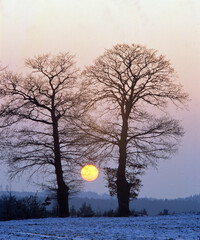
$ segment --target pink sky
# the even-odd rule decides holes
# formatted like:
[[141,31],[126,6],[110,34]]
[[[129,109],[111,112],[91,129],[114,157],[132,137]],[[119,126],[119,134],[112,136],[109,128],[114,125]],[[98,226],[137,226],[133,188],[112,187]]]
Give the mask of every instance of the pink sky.
[[[91,0],[0,0],[0,60],[3,66],[9,65],[11,69],[21,72],[24,71],[24,59],[38,54],[49,53],[57,53],[67,51],[76,54],[77,64],[82,68],[86,65],[91,64],[103,51],[117,43],[135,43],[142,44],[149,48],[157,49],[160,54],[166,55],[177,72],[180,81],[192,99],[189,105],[189,111],[178,111],[176,116],[182,120],[186,133],[179,151],[171,160],[159,163],[158,170],[149,169],[143,180],[143,187],[140,196],[161,197],[180,197],[200,193],[200,131],[199,127],[200,119],[200,99],[199,95],[200,81],[200,0]],[[94,190],[98,188],[100,193],[106,191],[102,186],[102,177],[95,182],[87,184],[86,190]],[[23,183],[17,184],[12,183],[13,188],[21,190],[22,186],[26,189]]]

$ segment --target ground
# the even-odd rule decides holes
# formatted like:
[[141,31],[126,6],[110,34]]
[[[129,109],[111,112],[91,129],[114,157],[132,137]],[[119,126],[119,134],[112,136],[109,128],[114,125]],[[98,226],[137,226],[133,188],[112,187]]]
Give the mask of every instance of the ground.
[[149,217],[109,218],[100,217],[98,218],[55,218],[37,219],[0,222],[0,240],[6,239],[17,240],[42,240],[40,239],[53,240],[61,239],[70,240],[136,240],[150,240],[162,239],[171,240],[178,239],[180,240],[185,239],[189,240],[196,239],[200,240],[200,216],[193,214],[184,215],[162,216]]

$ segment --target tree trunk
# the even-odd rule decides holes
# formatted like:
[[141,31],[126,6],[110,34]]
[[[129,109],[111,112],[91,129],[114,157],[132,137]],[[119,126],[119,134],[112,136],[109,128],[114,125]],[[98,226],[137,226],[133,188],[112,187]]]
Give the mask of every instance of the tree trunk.
[[68,199],[69,193],[68,194],[69,189],[66,185],[65,183],[61,185],[59,183],[57,193],[58,209],[58,216],[61,217],[68,217],[69,215]]
[[129,205],[130,187],[130,186],[126,179],[126,173],[125,175],[126,169],[126,162],[127,154],[126,150],[127,144],[127,140],[128,122],[126,118],[123,122],[122,130],[121,134],[121,138],[119,146],[119,162],[117,174],[117,182],[116,180],[117,190],[118,206],[119,216],[123,216],[125,217],[130,215]]
[[130,188],[129,184],[126,179],[125,170],[126,161],[125,163],[126,157],[126,152],[124,149],[120,149],[120,156],[119,161],[120,163],[118,167],[117,176],[117,180],[116,182],[117,186],[117,190],[118,206],[119,216],[123,216],[125,217],[130,215],[129,204]]
[[124,180],[118,179],[117,182],[117,190],[118,206],[118,213],[120,217],[125,217],[130,216],[129,202],[130,188],[128,183],[125,178]]
[[68,197],[69,195],[69,187],[65,184],[63,176],[62,166],[61,161],[60,146],[59,139],[58,124],[57,117],[56,119],[54,108],[51,109],[53,109],[52,113],[53,131],[54,148],[55,162],[55,170],[58,188],[57,193],[58,208],[58,213],[59,217],[68,217],[69,215]]

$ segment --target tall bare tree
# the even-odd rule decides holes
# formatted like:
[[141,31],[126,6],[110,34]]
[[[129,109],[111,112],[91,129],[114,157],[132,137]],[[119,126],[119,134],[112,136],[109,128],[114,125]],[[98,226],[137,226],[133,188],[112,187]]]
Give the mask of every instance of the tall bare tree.
[[72,54],[66,53],[55,56],[45,55],[38,56],[32,59],[26,60],[26,65],[33,71],[25,76],[6,71],[2,75],[0,80],[1,98],[0,116],[2,126],[8,126],[5,130],[7,135],[7,144],[14,153],[10,157],[9,162],[11,167],[12,175],[28,170],[32,170],[32,174],[40,169],[49,176],[46,177],[49,181],[51,175],[55,176],[57,185],[57,197],[60,217],[65,217],[69,215],[68,202],[69,188],[76,186],[79,180],[72,177],[77,167],[76,156],[76,152],[73,146],[73,129],[70,124],[71,118],[75,116],[74,108],[78,102],[78,98],[76,94],[77,71]]
[[[158,55],[157,51],[145,47],[140,45],[134,45],[119,44],[108,50],[95,61],[94,65],[87,67],[83,73],[83,82],[81,91],[85,101],[84,110],[85,111],[80,127],[85,135],[85,140],[83,143],[87,146],[88,152],[95,152],[103,158],[106,163],[108,178],[108,185],[112,194],[116,193],[118,198],[119,212],[119,216],[127,216],[130,214],[129,207],[129,199],[137,195],[139,190],[140,182],[137,176],[142,174],[143,170],[150,165],[156,166],[158,158],[169,158],[177,149],[178,143],[184,132],[179,122],[171,117],[167,110],[168,102],[179,107],[186,103],[188,96],[183,90],[181,85],[176,82],[176,77],[173,69],[169,61],[163,55]],[[117,168],[112,170],[112,164],[117,163]]]

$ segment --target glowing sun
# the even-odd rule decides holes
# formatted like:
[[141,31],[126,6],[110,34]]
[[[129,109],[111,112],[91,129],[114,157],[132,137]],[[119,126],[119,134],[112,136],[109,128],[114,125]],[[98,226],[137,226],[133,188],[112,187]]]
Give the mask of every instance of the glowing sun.
[[97,168],[93,165],[85,165],[81,170],[81,175],[84,180],[88,181],[92,181],[96,180],[99,174],[99,172]]

